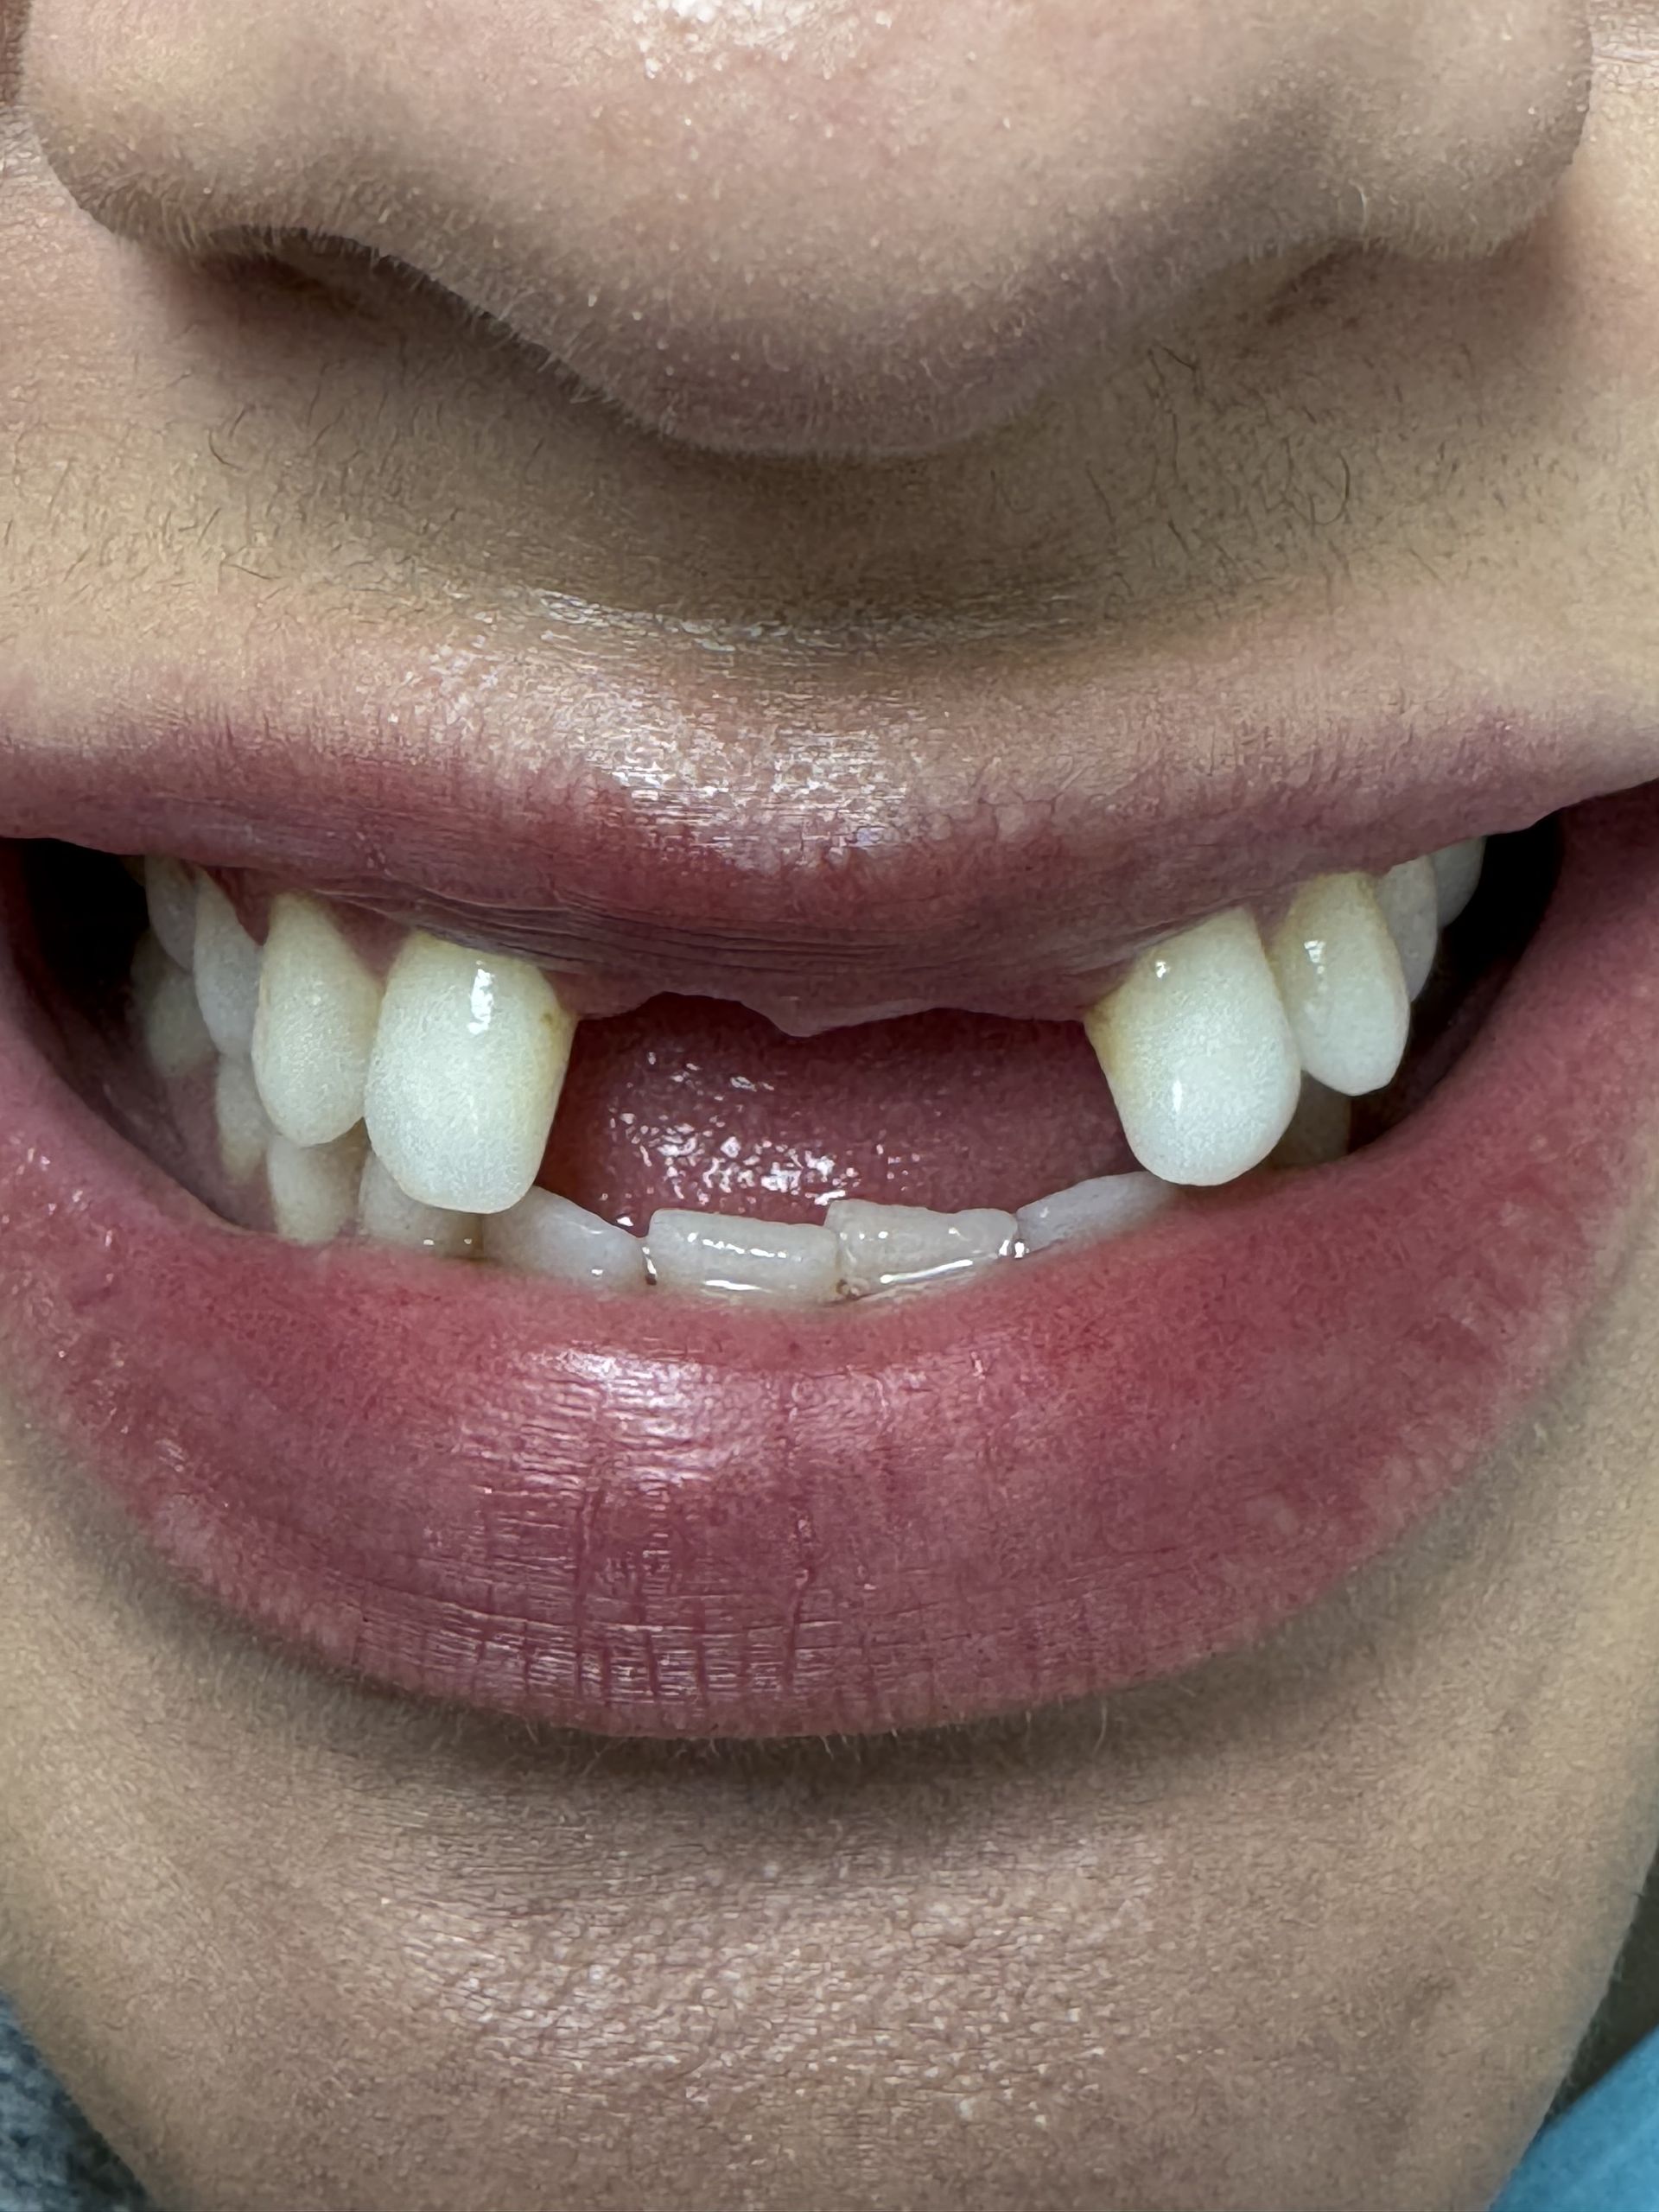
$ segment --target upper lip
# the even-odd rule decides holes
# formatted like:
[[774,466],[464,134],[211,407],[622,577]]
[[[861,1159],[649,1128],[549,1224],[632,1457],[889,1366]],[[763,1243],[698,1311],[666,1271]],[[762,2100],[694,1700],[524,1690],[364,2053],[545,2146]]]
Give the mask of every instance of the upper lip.
[[1414,616],[1408,643],[1383,625],[1363,648],[1290,621],[1167,659],[975,663],[968,652],[901,667],[887,656],[715,656],[669,638],[647,671],[636,650],[505,655],[459,675],[456,655],[339,645],[236,679],[212,660],[148,671],[143,705],[53,697],[43,684],[0,686],[0,835],[175,854],[208,868],[247,869],[522,954],[552,971],[579,1011],[611,1012],[664,990],[732,998],[800,1033],[940,1005],[1004,1014],[1075,1017],[1147,942],[1235,903],[1268,907],[1315,873],[1389,865],[1463,837],[1523,828],[1565,805],[1649,779],[1659,769],[1659,742],[1643,702],[1605,691],[1588,712],[1572,671],[1541,677],[1534,654],[1524,696],[1459,677],[1456,629]]

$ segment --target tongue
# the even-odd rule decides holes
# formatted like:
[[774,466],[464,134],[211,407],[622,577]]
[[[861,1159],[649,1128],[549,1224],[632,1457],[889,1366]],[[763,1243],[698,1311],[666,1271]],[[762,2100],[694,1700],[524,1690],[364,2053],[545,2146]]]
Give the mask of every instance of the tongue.
[[1012,1209],[1089,1177],[1134,1168],[1105,1081],[1080,1026],[942,1012],[791,1039],[754,1014],[723,1001],[664,996],[626,1016],[582,1022],[540,1181],[588,1208],[637,1231],[658,1206],[681,1206],[786,1221],[815,1221],[828,1200],[843,1196],[951,1211],[975,1205]]

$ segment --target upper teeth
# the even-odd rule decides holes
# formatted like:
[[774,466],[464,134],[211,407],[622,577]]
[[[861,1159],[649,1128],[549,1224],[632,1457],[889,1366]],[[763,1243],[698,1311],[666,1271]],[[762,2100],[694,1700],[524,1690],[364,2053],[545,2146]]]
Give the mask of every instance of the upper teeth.
[[504,1211],[525,1196],[539,1170],[563,1080],[575,1023],[539,971],[519,959],[482,955],[416,931],[406,940],[388,976],[365,1087],[365,1120],[376,1152],[406,1192],[429,1204],[484,1215]]
[[1401,957],[1369,879],[1351,874],[1318,879],[1298,893],[1273,939],[1272,963],[1303,1070],[1334,1090],[1353,1096],[1380,1088],[1392,1077],[1404,1051],[1409,1024],[1409,1003]]
[[289,894],[273,899],[257,994],[257,1009],[251,1038],[253,1070],[262,1098],[274,1126],[297,1145],[322,1144],[343,1134],[363,1117],[366,1077],[381,1008],[381,985],[348,945],[324,908],[315,899]]
[[[1015,1250],[1122,1230],[1168,1201],[1170,1184],[1220,1185],[1268,1159],[1323,1158],[1342,1147],[1331,1094],[1361,1095],[1390,1081],[1406,1046],[1410,1003],[1427,982],[1442,926],[1466,906],[1480,872],[1478,839],[1368,877],[1348,873],[1304,884],[1266,944],[1245,909],[1217,915],[1148,949],[1085,1018],[1132,1149],[1149,1174],[1098,1179],[1008,1215],[835,1203],[822,1227],[794,1228],[664,1210],[641,1241],[534,1187],[563,1084],[575,1022],[540,971],[518,958],[480,953],[416,931],[405,938],[382,986],[321,903],[300,893],[276,897],[262,949],[215,881],[168,859],[148,859],[143,871],[152,927],[134,967],[137,1003],[150,1056],[164,1076],[185,1077],[219,1050],[216,1116],[226,1174],[245,1179],[264,1146],[278,1229],[304,1239],[327,1237],[351,1219],[385,1240],[499,1261],[608,1286],[637,1289],[649,1279],[753,1297],[821,1299],[967,1273]],[[1291,1131],[1299,1101],[1321,1103],[1317,1137]]]

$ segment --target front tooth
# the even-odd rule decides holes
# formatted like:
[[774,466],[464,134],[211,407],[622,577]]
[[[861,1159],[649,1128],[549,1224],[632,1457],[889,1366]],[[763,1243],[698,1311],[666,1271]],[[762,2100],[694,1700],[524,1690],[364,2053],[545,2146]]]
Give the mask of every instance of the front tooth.
[[1065,1243],[1103,1241],[1121,1234],[1161,1212],[1177,1196],[1174,1187],[1144,1172],[1092,1178],[1020,1209],[1014,1217],[1020,1241],[1027,1253]]
[[1437,883],[1439,920],[1442,928],[1457,919],[1467,906],[1480,880],[1485,840],[1476,837],[1439,849],[1429,856]]
[[1255,924],[1247,912],[1236,908],[1150,948],[1139,957],[1122,985],[1086,1015],[1084,1025],[1101,1060],[1130,1147],[1144,1166],[1166,1182],[1204,1185],[1224,1183],[1262,1161],[1283,1133],[1295,1108],[1301,1074],[1294,1040]]
[[230,1180],[239,1184],[250,1179],[264,1157],[272,1131],[247,1063],[238,1058],[220,1056],[215,1076],[215,1119],[221,1162]]
[[365,1084],[365,1114],[372,1146],[399,1185],[410,1196],[448,1210],[486,1214],[505,1211],[529,1191],[539,1169],[565,1071],[575,1023],[537,969],[517,958],[484,955],[417,931],[406,939],[388,976]]
[[353,1221],[364,1166],[365,1141],[361,1129],[356,1129],[328,1144],[315,1147],[299,1147],[279,1133],[272,1135],[267,1153],[266,1168],[275,1227],[281,1236],[302,1243],[328,1243]]
[[329,1141],[356,1124],[363,1114],[365,1084],[380,1007],[381,987],[321,905],[310,898],[287,893],[272,900],[252,1039],[253,1072],[273,1124],[297,1145],[312,1146]]
[[829,1302],[837,1295],[837,1246],[830,1229],[814,1224],[784,1224],[683,1210],[663,1209],[652,1215],[644,1243],[654,1280],[665,1289],[702,1292],[754,1301],[796,1305]]
[[1409,1024],[1409,1005],[1400,957],[1369,879],[1357,873],[1314,878],[1297,894],[1273,939],[1269,955],[1304,1070],[1332,1089],[1354,1096],[1380,1089],[1391,1079],[1404,1052]]
[[842,1287],[855,1297],[966,1275],[1014,1253],[1018,1234],[1014,1216],[999,1209],[972,1209],[949,1214],[919,1207],[838,1199],[826,1207],[825,1226],[835,1234],[840,1250],[840,1278]]
[[534,1187],[514,1207],[486,1218],[483,1231],[485,1257],[493,1262],[546,1277],[613,1290],[641,1290],[650,1283],[643,1241],[613,1224],[550,1192]]
[[178,1080],[194,1073],[213,1057],[213,1042],[204,1024],[191,976],[168,957],[155,933],[147,931],[136,946],[131,969],[132,995],[145,1050],[152,1066],[163,1079]]
[[1414,1001],[1421,993],[1433,966],[1439,943],[1438,889],[1432,861],[1426,856],[1389,869],[1375,884],[1376,899],[1398,952],[1408,998]]
[[143,861],[142,872],[150,926],[171,958],[187,970],[193,966],[197,904],[197,887],[194,871],[175,858],[150,855]]
[[364,1166],[358,1198],[358,1224],[361,1234],[374,1240],[449,1258],[477,1257],[482,1240],[479,1217],[436,1208],[409,1198],[397,1185],[377,1156],[371,1152]]
[[223,1054],[247,1057],[251,1049],[257,1002],[261,949],[243,927],[229,899],[212,879],[203,875],[198,883],[194,954],[195,986],[203,1017],[215,1045]]

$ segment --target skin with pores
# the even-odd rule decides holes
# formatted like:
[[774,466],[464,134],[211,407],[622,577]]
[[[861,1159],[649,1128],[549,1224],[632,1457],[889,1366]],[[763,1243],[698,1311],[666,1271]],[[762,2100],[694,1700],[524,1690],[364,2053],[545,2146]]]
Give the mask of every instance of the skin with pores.
[[[32,681],[74,704],[89,779],[120,745],[96,713],[144,644],[248,700],[315,635],[348,637],[408,677],[408,749],[497,684],[533,701],[645,618],[758,639],[737,657],[662,646],[664,678],[580,729],[584,772],[645,780],[692,818],[711,789],[822,825],[853,809],[956,816],[1021,763],[1021,729],[983,713],[1007,672],[1046,649],[1115,671],[1135,711],[1065,742],[1103,804],[1150,750],[1192,762],[1241,734],[1179,709],[1224,645],[1294,694],[1297,642],[1318,632],[1503,680],[1539,666],[1543,712],[1658,728],[1659,10],[1306,0],[1213,26],[1198,8],[214,8],[44,0],[6,11],[1,151],[0,710],[23,717]],[[1659,1515],[1652,1488],[1659,1236],[1646,1226],[1552,1392],[1439,1518],[1267,1644],[1099,1704],[922,1738],[737,1751],[594,1745],[429,1713],[274,1656],[171,1589],[0,1381],[0,1979],[75,2094],[168,2206],[721,2208],[1479,2205],[1519,2156],[1597,2008],[1656,1841]],[[315,241],[280,283],[170,255],[248,231],[321,231],[407,263],[424,285]],[[893,646],[863,695],[824,680],[860,624]],[[787,1013],[786,956],[741,994]],[[1409,714],[1348,753],[1430,742]],[[1635,737],[1623,781],[1659,775],[1659,744]]]

